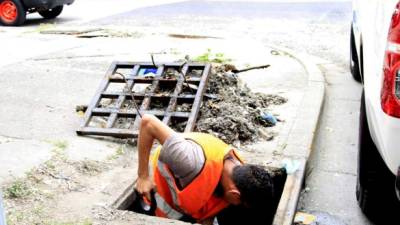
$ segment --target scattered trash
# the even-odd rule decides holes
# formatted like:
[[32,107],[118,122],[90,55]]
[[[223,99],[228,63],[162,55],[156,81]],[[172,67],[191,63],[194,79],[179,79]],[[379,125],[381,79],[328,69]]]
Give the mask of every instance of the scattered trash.
[[277,134],[273,132],[269,132],[265,129],[261,128],[258,131],[258,136],[259,134],[260,138],[267,140],[265,141],[270,141],[274,139],[274,136]]
[[89,105],[77,105],[75,109],[77,113],[78,112],[85,112],[87,110],[88,106]]
[[280,55],[280,53],[279,52],[275,50],[271,50],[270,54],[271,52],[271,55]]
[[261,69],[265,69],[271,66],[269,65],[261,65],[263,66],[258,66],[250,67],[243,69],[240,70],[236,69],[232,70],[232,72],[236,74],[249,71],[252,70]]
[[261,115],[260,115],[262,119],[269,123],[273,126],[275,126],[278,121],[277,120],[275,116],[274,116],[269,112],[261,112]]
[[328,213],[324,212],[310,212],[310,214],[301,212],[297,212],[295,216],[294,223],[296,225],[346,225],[346,223],[341,220],[341,219]]
[[144,76],[148,74],[153,74],[154,76],[157,72],[157,69],[155,68],[142,68],[144,69],[140,69],[138,73],[138,76]]
[[294,223],[294,224],[299,225],[311,225],[315,220],[316,222],[316,216],[315,216],[311,214],[301,212],[297,212],[295,216]]
[[299,161],[286,158],[282,161],[284,167],[286,170],[287,174],[292,174],[296,172],[299,168],[300,167],[300,163]]

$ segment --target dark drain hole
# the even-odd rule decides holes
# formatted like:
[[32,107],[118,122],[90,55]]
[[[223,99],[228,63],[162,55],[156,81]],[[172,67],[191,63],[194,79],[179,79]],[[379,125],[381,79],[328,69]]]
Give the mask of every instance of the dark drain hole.
[[[281,168],[267,168],[272,172],[275,186],[274,187],[275,195],[276,197],[272,203],[265,202],[266,208],[260,208],[255,210],[251,210],[242,206],[231,206],[225,209],[217,215],[218,223],[220,225],[250,224],[255,225],[259,224],[266,225],[272,224],[273,219],[275,215],[284,187],[287,177],[285,170]],[[131,184],[126,190],[115,202],[114,205],[117,209],[122,210],[126,210],[148,215],[154,215],[150,212],[145,210],[140,199],[137,194],[134,190],[134,184]],[[270,203],[270,207],[267,207]]]

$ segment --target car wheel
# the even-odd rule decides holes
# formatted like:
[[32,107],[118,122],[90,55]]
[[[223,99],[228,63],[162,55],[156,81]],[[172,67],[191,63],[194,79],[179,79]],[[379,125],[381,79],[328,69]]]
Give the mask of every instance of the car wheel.
[[21,2],[18,0],[0,0],[0,20],[1,24],[8,26],[16,26],[21,25],[25,22],[26,18],[26,11],[23,6]]
[[[397,199],[394,186],[395,182],[395,177],[387,167],[377,149],[371,137],[369,130],[366,113],[364,91],[363,91],[361,100],[360,115],[359,140],[358,165],[357,178],[356,195],[359,206],[365,215],[370,219],[380,225],[383,220],[399,221],[400,217],[394,218],[392,212],[400,209],[398,200]],[[396,212],[395,216],[399,216]]]
[[353,77],[356,81],[361,82],[361,78],[360,65],[358,61],[357,53],[355,43],[354,33],[351,25],[350,40],[350,60],[349,65],[350,63],[350,71]]
[[63,6],[57,6],[57,7],[50,9],[42,11],[37,12],[44,18],[47,19],[51,19],[55,18],[60,15],[63,9]]

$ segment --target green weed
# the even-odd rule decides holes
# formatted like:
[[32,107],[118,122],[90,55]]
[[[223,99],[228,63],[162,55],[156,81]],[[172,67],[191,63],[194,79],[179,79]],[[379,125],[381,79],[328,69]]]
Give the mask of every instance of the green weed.
[[58,149],[63,151],[64,150],[68,147],[68,142],[64,140],[60,140],[52,142],[54,146],[54,147],[58,148]]
[[207,49],[207,50],[208,51],[201,55],[196,57],[195,60],[195,61],[204,62],[224,63],[231,61],[233,61],[230,59],[225,57],[224,53],[213,53],[211,49]]
[[10,186],[6,188],[5,192],[5,196],[8,198],[20,198],[25,197],[31,194],[32,192],[32,191],[26,181],[22,180],[15,180]]

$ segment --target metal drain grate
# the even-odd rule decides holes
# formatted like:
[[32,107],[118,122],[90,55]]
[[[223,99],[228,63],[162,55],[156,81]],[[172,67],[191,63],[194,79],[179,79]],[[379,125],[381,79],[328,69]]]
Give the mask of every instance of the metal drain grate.
[[155,66],[151,63],[119,62],[113,62],[106,74],[86,111],[82,125],[76,132],[80,135],[90,135],[111,136],[121,138],[132,138],[137,137],[139,124],[141,119],[135,104],[140,108],[140,114],[150,114],[154,115],[164,122],[180,132],[188,132],[193,131],[198,114],[210,71],[210,64],[190,63],[181,64],[175,63],[167,63]]

